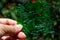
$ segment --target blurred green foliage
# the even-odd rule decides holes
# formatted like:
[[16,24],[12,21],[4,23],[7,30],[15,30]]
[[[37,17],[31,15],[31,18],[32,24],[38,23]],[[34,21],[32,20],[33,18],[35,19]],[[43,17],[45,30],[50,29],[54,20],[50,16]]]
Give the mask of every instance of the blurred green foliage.
[[17,21],[19,23],[17,24],[22,24],[23,26],[23,30],[22,30],[27,36],[26,40],[60,40],[60,27],[59,29],[60,23],[60,6],[59,8],[60,4],[60,1],[58,0],[59,1],[55,0],[28,0],[30,1],[26,0],[27,1],[22,0],[16,1],[18,0],[13,0],[9,1],[5,0],[1,0],[0,3],[0,9],[1,11],[0,12],[1,16],[0,17],[9,18]]

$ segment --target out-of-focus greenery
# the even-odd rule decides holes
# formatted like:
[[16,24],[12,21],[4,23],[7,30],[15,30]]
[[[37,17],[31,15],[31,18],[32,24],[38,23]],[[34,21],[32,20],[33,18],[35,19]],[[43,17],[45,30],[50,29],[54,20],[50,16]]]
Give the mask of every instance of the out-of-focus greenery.
[[0,17],[9,18],[10,18],[17,21],[19,23],[17,24],[22,24],[23,26],[23,30],[22,30],[27,36],[26,40],[60,40],[60,26],[59,28],[60,24],[60,6],[59,8],[60,4],[60,0],[28,0],[30,1],[26,0],[8,0],[10,1],[6,0],[1,0],[0,3],[0,11],[1,9],[0,13]]

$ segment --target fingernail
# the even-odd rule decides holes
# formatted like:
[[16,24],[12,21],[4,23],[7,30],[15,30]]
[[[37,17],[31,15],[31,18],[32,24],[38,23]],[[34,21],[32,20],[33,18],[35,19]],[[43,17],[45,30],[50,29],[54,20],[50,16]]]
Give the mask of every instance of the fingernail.
[[23,27],[23,25],[19,24],[18,25],[19,27]]
[[17,21],[13,21],[16,23],[17,25]]
[[22,28],[23,27],[20,23],[19,25],[18,23],[17,28]]

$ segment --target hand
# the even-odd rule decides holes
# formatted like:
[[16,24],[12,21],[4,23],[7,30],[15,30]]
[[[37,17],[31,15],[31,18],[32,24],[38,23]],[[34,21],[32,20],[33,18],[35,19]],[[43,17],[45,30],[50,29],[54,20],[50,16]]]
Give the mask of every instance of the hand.
[[21,33],[22,27],[22,25],[17,25],[17,22],[13,20],[10,19],[0,18],[0,37],[1,35],[0,40],[25,40],[26,35],[22,32]]

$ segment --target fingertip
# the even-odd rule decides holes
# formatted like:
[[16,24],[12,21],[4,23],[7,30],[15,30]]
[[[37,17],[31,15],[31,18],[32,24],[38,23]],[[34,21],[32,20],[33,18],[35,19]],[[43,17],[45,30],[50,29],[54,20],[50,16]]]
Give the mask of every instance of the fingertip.
[[22,30],[23,26],[21,25],[16,25],[15,29],[16,27],[16,33],[20,32]]
[[23,32],[19,32],[21,33],[18,33],[17,37],[21,39],[25,39],[26,37],[26,36]]

